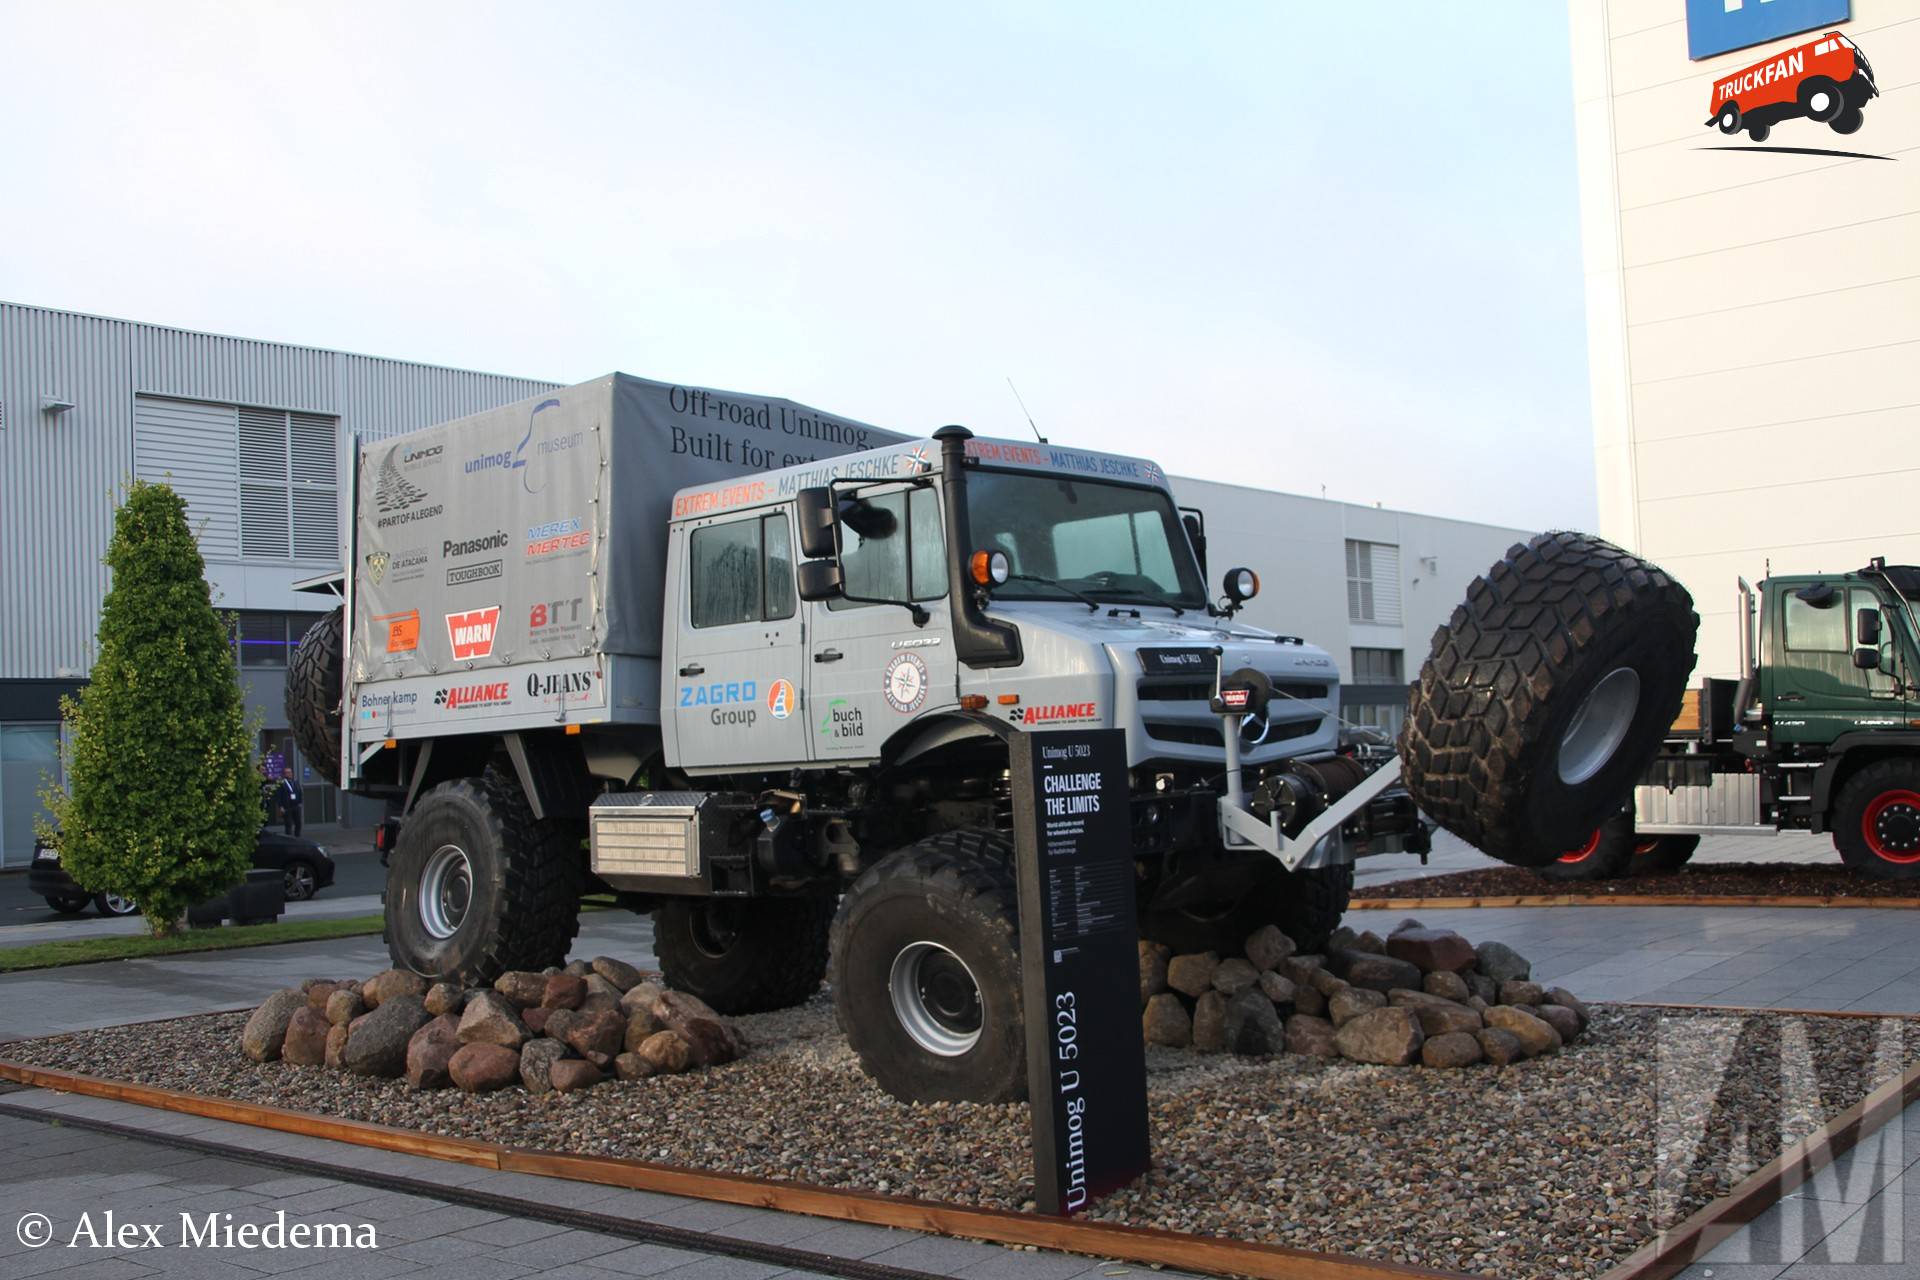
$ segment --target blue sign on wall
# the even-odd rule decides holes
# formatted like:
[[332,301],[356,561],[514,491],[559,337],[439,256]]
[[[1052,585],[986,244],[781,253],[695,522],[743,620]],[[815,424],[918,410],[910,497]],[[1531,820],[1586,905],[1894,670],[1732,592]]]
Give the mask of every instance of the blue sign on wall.
[[1850,17],[1850,0],[1686,0],[1690,60],[1700,59],[1845,21]]

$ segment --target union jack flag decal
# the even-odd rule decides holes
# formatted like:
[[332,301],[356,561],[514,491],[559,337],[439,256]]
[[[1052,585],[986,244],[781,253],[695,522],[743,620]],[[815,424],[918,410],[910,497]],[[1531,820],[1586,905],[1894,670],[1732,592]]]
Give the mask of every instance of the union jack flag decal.
[[1149,460],[1144,462],[1144,472],[1148,479],[1155,482],[1163,482],[1164,474],[1157,464]]
[[908,455],[913,468],[917,470],[931,470],[931,464],[928,454],[928,449],[925,444],[915,445]]

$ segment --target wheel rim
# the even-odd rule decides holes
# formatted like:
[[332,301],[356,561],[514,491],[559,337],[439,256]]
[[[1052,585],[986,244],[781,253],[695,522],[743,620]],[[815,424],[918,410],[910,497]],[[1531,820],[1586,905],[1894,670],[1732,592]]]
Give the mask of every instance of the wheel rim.
[[1601,831],[1597,827],[1582,846],[1561,855],[1557,861],[1564,864],[1575,864],[1583,862],[1597,850],[1601,839]]
[[470,906],[472,891],[472,866],[467,854],[456,845],[447,844],[440,847],[432,854],[421,874],[418,911],[423,928],[433,937],[442,939],[450,937],[458,930]]
[[1646,855],[1654,852],[1659,848],[1660,842],[1656,837],[1655,839],[1641,839],[1634,847],[1634,854],[1639,855]]
[[898,952],[891,969],[889,983],[895,1016],[916,1044],[939,1057],[957,1057],[971,1050],[981,1037],[982,1009],[978,983],[967,966],[955,953],[938,943],[914,942]]
[[1867,847],[1878,857],[1890,863],[1905,865],[1920,863],[1920,794],[1903,788],[1881,793],[1868,807],[1861,822]]
[[1611,760],[1627,733],[1639,705],[1641,681],[1637,671],[1626,666],[1610,671],[1591,689],[1577,709],[1563,736],[1558,759],[1558,771],[1563,784],[1576,785],[1593,777]]
[[313,892],[315,877],[313,870],[304,863],[297,863],[288,867],[285,872],[285,896],[291,900],[305,900]]
[[1809,111],[1817,115],[1824,115],[1830,108],[1832,101],[1831,95],[1823,90],[1811,95],[1808,102]]
[[103,894],[103,900],[112,914],[121,915],[132,914],[138,907],[131,899],[115,894]]
[[690,914],[690,934],[696,949],[710,958],[723,958],[737,943],[740,932],[740,924],[735,904],[726,902],[707,902],[696,907]]

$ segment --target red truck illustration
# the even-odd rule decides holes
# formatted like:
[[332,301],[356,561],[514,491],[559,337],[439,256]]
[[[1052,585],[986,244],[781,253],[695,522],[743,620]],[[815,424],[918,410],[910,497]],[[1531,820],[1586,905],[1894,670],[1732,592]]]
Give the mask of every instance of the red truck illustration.
[[1707,125],[1715,125],[1728,136],[1745,129],[1755,143],[1765,140],[1775,122],[1800,116],[1826,124],[1837,133],[1850,134],[1862,127],[1864,104],[1878,94],[1869,62],[1855,43],[1839,32],[1828,32],[1812,41],[1770,54],[1766,59],[1714,82]]

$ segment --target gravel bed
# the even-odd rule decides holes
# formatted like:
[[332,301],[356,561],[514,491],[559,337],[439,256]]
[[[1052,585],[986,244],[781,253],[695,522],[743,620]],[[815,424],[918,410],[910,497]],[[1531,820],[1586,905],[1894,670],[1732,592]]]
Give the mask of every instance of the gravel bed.
[[1466,897],[1553,896],[1627,897],[1681,895],[1703,896],[1786,896],[1852,898],[1920,898],[1920,881],[1872,879],[1841,866],[1751,862],[1689,866],[1672,873],[1595,881],[1553,881],[1520,867],[1501,867],[1410,878],[1365,887],[1355,893],[1356,899]]
[[[1501,1068],[1442,1070],[1370,1067],[1290,1055],[1255,1060],[1159,1048],[1147,1051],[1155,1169],[1144,1181],[1095,1205],[1092,1218],[1524,1280],[1602,1274],[1667,1226],[1721,1195],[1791,1142],[1920,1058],[1920,1020],[1704,1015],[1599,1005],[1586,1037],[1560,1054]],[[797,1009],[738,1019],[754,1046],[748,1059],[702,1073],[605,1084],[573,1094],[412,1092],[399,1080],[361,1080],[318,1069],[249,1063],[236,1043],[245,1015],[227,1014],[69,1034],[7,1046],[6,1056],[33,1064],[530,1148],[610,1155],[1005,1209],[1031,1208],[1031,1158],[1025,1107],[965,1104],[905,1105],[886,1096],[858,1070],[823,995]],[[1730,1065],[1717,1091],[1684,1067],[1724,1060]]]

